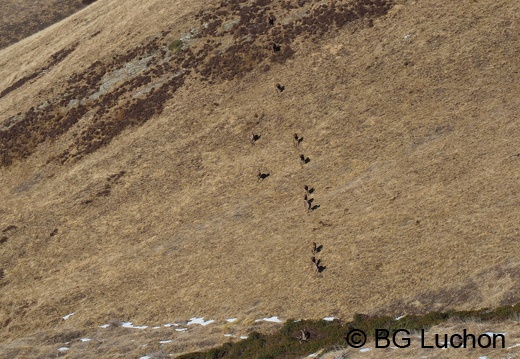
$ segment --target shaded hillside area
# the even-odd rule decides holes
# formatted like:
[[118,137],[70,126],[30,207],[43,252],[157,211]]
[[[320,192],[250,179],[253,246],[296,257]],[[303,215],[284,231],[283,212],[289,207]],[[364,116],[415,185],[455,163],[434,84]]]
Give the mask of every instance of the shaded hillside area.
[[12,0],[3,0],[0,4],[0,49],[4,48],[21,40],[63,19],[97,0],[56,0],[34,1]]
[[520,104],[518,2],[488,0],[439,3],[433,0],[348,0],[317,3],[303,0],[199,0],[188,3],[128,0],[124,2],[99,0],[84,10],[0,52],[0,343],[0,357],[55,357],[59,347],[80,342],[82,351],[67,350],[67,357],[134,356],[161,352],[165,355],[204,350],[258,331],[273,331],[283,319],[336,317],[348,322],[356,313],[390,316],[419,315],[433,311],[468,310],[514,305],[520,301],[520,160],[518,108]]

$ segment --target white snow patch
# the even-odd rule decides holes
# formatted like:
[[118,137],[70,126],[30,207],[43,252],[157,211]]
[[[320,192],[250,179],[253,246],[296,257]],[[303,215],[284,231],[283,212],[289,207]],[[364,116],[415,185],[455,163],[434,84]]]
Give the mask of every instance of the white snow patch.
[[240,335],[240,339],[246,339],[249,337],[246,335],[242,335],[241,337]]
[[200,325],[205,326],[214,322],[214,320],[212,320],[204,321],[204,318],[202,317],[200,318],[191,318],[187,325],[199,324]]
[[406,315],[402,315],[394,319],[398,321],[405,317],[406,317]]
[[313,353],[307,356],[308,358],[317,357],[318,355],[318,353]]
[[511,349],[516,347],[520,347],[520,343],[518,343],[512,346],[506,348],[508,349]]
[[131,323],[133,322],[122,322],[121,325],[122,327],[126,328],[141,329],[145,329],[149,327],[147,326],[135,326]]
[[332,321],[337,318],[334,317],[326,317],[322,319],[325,321]]
[[179,332],[182,332],[187,331],[187,328],[176,328],[175,330]]
[[225,337],[231,337],[234,335],[230,334],[224,334]]
[[88,342],[92,340],[89,338],[81,338],[80,341],[83,342]]
[[486,356],[481,356],[477,359],[488,359],[488,357]]
[[170,327],[173,325],[169,323],[168,324],[164,324],[164,327]]
[[161,344],[167,344],[172,342],[172,340],[162,340],[158,342]]
[[105,329],[111,326],[109,325],[111,324],[105,324],[98,327],[103,328]]
[[72,313],[71,313],[62,317],[65,321],[66,320],[70,318],[71,316],[75,314],[75,312],[74,312]]
[[487,333],[483,333],[489,336],[493,337],[493,335],[504,335],[508,334],[506,332],[500,333],[486,332]]
[[151,357],[149,356],[144,356],[140,357],[140,359],[151,359]]
[[228,322],[231,323],[237,320],[239,318],[230,318],[225,320]]
[[255,322],[265,321],[270,322],[282,323],[283,321],[278,318],[277,316],[275,316],[268,318],[264,318],[255,320]]
[[59,353],[60,352],[64,352],[69,350],[69,348],[67,347],[62,347],[58,348]]
[[363,348],[358,351],[362,352],[367,352],[371,350],[370,348]]
[[158,326],[154,326],[154,327],[151,328],[153,329],[159,329],[162,327]]

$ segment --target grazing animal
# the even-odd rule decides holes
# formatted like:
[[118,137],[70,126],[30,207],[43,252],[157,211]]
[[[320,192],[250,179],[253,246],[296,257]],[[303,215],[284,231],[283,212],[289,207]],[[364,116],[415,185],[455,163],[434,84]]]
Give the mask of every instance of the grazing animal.
[[295,133],[293,137],[294,137],[295,145],[297,147],[299,147],[304,138],[303,136],[301,137],[297,136],[299,135]]
[[312,253],[313,255],[317,253],[318,251],[318,247],[316,242],[312,242],[312,247],[311,245]]
[[316,210],[316,209],[320,208],[320,204],[319,206],[318,204],[313,206],[309,209],[312,211]]
[[252,133],[252,135],[250,139],[251,143],[254,145],[256,141],[260,139],[261,137],[261,135],[259,135]]
[[275,17],[271,15],[270,17],[269,15],[268,22],[270,26],[274,26],[275,20],[276,20]]
[[272,47],[274,52],[279,52],[281,50],[281,46],[276,44],[277,43],[273,43]]
[[300,156],[300,162],[302,166],[310,162],[310,158],[309,157],[305,157],[302,153]]
[[320,271],[320,260],[315,258],[314,256],[312,257],[311,258],[311,265],[313,269],[313,270],[317,275]]
[[269,177],[270,175],[270,173],[262,173],[259,169],[257,175],[258,180],[263,180]]
[[315,189],[310,187],[307,184],[306,186],[305,184],[304,189],[307,194],[311,194],[314,193]]
[[283,92],[285,90],[285,86],[282,85],[278,83],[275,85],[279,92]]

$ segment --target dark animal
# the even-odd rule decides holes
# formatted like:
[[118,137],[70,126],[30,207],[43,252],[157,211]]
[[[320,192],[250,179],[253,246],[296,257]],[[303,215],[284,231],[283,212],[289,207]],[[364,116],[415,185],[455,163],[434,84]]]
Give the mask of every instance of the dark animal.
[[314,188],[310,188],[307,184],[306,186],[305,184],[304,189],[307,194],[311,194],[314,193],[315,189]]
[[259,169],[257,175],[258,180],[263,180],[269,177],[270,175],[270,173],[262,173]]
[[274,26],[275,20],[276,20],[274,16],[269,16],[268,21],[268,22],[270,26]]
[[312,258],[311,256],[311,265],[315,273],[318,274],[325,270],[326,268],[326,266],[322,266],[321,263],[321,259],[317,259],[313,256]]
[[250,139],[251,143],[254,145],[256,141],[260,139],[261,137],[261,135],[259,135],[252,133],[252,135]]
[[313,255],[313,257],[311,257],[311,265],[313,269],[313,270],[317,275],[320,271],[320,264],[321,260],[320,259],[316,259]]
[[281,50],[281,46],[276,44],[277,43],[273,43],[272,47],[274,52],[279,52]]
[[295,133],[293,137],[294,137],[295,145],[297,147],[299,147],[304,138],[303,136],[301,137],[297,136],[299,135]]
[[278,83],[276,84],[276,88],[277,88],[279,92],[283,92],[285,90],[285,86],[282,85]]
[[305,157],[302,153],[300,156],[300,162],[302,165],[306,164],[310,162],[310,158],[309,157]]

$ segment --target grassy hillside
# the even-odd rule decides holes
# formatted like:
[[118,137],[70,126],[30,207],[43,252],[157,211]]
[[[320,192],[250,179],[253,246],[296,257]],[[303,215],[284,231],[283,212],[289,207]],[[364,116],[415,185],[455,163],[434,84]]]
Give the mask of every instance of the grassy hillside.
[[2,15],[0,18],[0,49],[4,48],[33,34],[63,19],[97,0],[47,0],[34,2],[19,0],[3,0],[0,6],[0,12]]
[[[98,326],[110,322],[127,321],[151,326],[203,317],[218,321],[219,327],[166,333],[175,341],[164,349],[174,354],[221,343],[230,330],[238,336],[264,326],[254,320],[272,316],[288,318],[352,317],[354,313],[397,315],[509,305],[520,302],[519,198],[520,150],[518,146],[519,68],[518,3],[509,1],[465,1],[461,2],[360,0],[328,2],[247,0],[176,2],[128,0],[122,3],[100,0],[56,25],[0,51],[0,339],[11,358],[39,347],[55,355],[55,346],[92,332],[128,343],[116,348],[102,339],[104,353],[138,353],[124,328],[109,333]],[[323,271],[316,275],[311,268],[311,242],[323,246],[317,255]],[[303,185],[312,186],[315,210],[305,212]],[[294,145],[293,134],[305,137],[298,148]],[[253,146],[250,142],[251,132],[262,136]],[[258,181],[257,170],[271,175]],[[76,335],[53,338],[54,332]],[[300,164],[302,154],[311,162]]]

